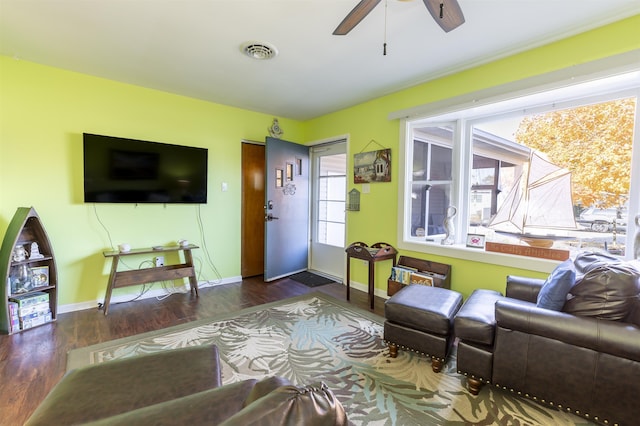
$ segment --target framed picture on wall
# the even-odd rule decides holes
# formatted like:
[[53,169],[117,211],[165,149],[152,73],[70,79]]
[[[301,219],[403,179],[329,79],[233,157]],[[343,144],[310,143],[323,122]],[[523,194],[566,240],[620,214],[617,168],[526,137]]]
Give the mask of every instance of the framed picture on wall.
[[362,152],[354,155],[354,184],[362,183],[385,182],[391,182],[391,149],[387,148],[382,150],[366,152]]

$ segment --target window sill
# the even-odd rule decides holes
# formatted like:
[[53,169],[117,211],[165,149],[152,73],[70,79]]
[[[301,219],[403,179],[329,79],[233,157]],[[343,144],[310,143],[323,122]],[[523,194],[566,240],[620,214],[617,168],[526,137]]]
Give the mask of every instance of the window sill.
[[557,261],[532,257],[514,255],[490,252],[477,248],[472,248],[462,244],[450,245],[442,245],[438,243],[431,242],[409,241],[402,241],[398,243],[398,249],[408,250],[470,261],[485,263],[545,273],[551,273],[559,262]]

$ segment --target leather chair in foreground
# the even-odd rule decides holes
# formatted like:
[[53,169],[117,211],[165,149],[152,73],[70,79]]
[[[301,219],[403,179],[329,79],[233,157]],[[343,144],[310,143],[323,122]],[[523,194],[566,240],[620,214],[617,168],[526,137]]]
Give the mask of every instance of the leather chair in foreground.
[[[486,290],[476,290],[465,303],[454,320],[454,330],[458,339],[457,370],[467,377],[470,392],[477,395],[484,382],[602,424],[636,425],[640,420],[640,282],[638,270],[629,263],[597,254],[585,254],[558,267],[547,281],[518,277],[507,277],[506,297],[497,292]],[[567,281],[566,290],[555,294],[557,310],[539,306],[548,293],[553,278]]]

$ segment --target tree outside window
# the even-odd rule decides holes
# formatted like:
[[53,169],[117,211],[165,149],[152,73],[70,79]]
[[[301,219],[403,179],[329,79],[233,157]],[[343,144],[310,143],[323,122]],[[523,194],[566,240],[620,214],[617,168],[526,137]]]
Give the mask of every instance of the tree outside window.
[[[617,236],[626,233],[628,217],[626,205],[629,195],[633,133],[636,105],[636,98],[625,98],[524,116],[513,133],[513,141],[528,151],[540,152],[549,162],[571,172],[573,213],[577,222],[577,231],[561,234],[567,237],[555,244],[556,248],[604,249],[616,254],[624,254],[624,241]],[[513,172],[518,172],[527,161],[523,158],[510,163],[505,161],[505,152],[516,155],[512,145],[485,129],[498,127],[499,120],[474,127],[474,152],[471,176],[471,199],[469,213],[469,226],[485,226],[501,206],[505,195],[520,183],[513,180]],[[482,149],[482,140],[493,140],[490,149]],[[560,213],[557,205],[557,211],[551,208],[545,214],[551,217]],[[508,170],[511,182],[503,179]],[[555,228],[550,225],[549,232]],[[479,232],[477,227],[472,232]]]

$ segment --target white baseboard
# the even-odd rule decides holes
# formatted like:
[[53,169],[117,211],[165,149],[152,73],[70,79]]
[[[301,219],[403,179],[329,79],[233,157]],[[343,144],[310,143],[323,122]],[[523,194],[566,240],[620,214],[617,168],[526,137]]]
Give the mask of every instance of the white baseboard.
[[[59,314],[89,309],[95,309],[104,302],[104,299],[96,300],[58,306],[57,314]],[[242,276],[235,276],[213,281],[202,281],[198,283],[199,289],[238,282],[242,280]],[[165,297],[169,294],[165,289],[154,287],[136,300],[141,300],[156,297],[160,298]],[[130,301],[139,294],[139,289],[128,294],[121,294],[112,297],[111,304],[126,302]],[[353,281],[351,281],[351,288],[359,290],[368,293],[368,285]],[[385,299],[389,298],[385,289],[375,288],[375,295]],[[189,292],[189,287],[187,283],[182,287],[174,287],[176,291],[183,292]]]
[[[104,301],[104,299],[61,305],[57,308],[57,314],[65,313],[89,309],[97,309]],[[242,276],[224,278],[219,280],[203,281],[198,283],[199,289],[221,285],[237,282],[242,280]],[[151,289],[136,299],[137,301],[154,297],[161,298],[171,294],[156,283]],[[110,304],[114,304],[131,301],[139,295],[140,288],[137,288],[129,294],[120,294],[116,296],[112,296]],[[184,286],[174,287],[175,292],[190,292],[189,284],[185,284]]]
[[[365,293],[368,293],[368,285],[351,280],[350,285],[351,289],[354,289],[359,290]],[[381,297],[382,298],[387,299],[391,296],[388,296],[387,291],[388,290],[384,289],[375,288],[374,291],[375,296]],[[346,284],[342,284],[345,285],[346,287]]]

